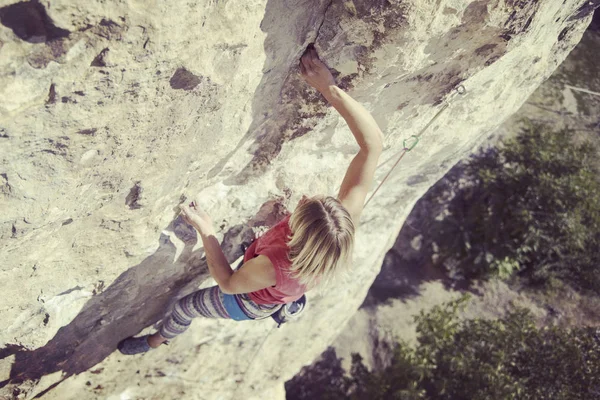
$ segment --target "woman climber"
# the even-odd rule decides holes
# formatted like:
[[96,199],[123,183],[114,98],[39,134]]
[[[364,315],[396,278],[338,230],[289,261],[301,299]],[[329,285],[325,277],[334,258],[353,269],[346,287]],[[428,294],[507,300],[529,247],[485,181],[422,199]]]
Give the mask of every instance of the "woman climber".
[[209,270],[218,285],[197,291],[180,299],[175,305],[170,315],[164,320],[156,333],[135,338],[131,337],[120,342],[118,348],[123,354],[135,354],[145,352],[156,347],[186,330],[194,317],[225,318],[237,320],[263,319],[278,311],[282,305],[299,299],[308,290],[331,281],[335,274],[350,263],[353,247],[355,227],[358,223],[367,194],[372,186],[374,174],[383,146],[383,136],[376,122],[367,110],[336,85],[335,81],[327,66],[319,59],[317,52],[311,43],[300,58],[300,74],[303,80],[321,93],[346,121],[360,148],[348,167],[337,197],[319,195],[308,198],[304,195],[294,211],[252,243],[245,253],[243,267],[234,271],[228,263],[221,249],[210,217],[194,203],[180,206],[182,218],[197,230],[202,240]]

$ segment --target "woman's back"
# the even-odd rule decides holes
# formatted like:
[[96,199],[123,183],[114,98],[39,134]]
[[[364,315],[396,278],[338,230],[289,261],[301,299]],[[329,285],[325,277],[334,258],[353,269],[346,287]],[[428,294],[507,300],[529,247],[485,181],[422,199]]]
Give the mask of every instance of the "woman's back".
[[292,263],[289,259],[289,248],[287,244],[291,231],[289,225],[289,215],[270,229],[262,236],[253,242],[251,246],[246,250],[244,257],[244,263],[259,255],[266,256],[272,264],[276,273],[276,285],[249,293],[249,297],[255,302],[259,304],[282,304],[291,302],[300,298],[306,292],[306,287],[300,283],[290,275],[290,267]]

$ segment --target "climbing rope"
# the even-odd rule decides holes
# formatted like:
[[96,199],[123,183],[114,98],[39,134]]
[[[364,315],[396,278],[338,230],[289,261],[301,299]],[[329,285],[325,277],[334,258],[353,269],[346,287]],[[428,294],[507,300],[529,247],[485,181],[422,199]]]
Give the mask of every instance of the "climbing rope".
[[236,385],[236,388],[233,393],[231,398],[232,400],[236,398],[236,395],[238,390],[241,386],[240,384],[244,381],[247,373],[250,368],[254,362],[256,358],[256,357],[262,349],[266,341],[276,327],[277,326],[273,326],[268,332],[263,339],[260,344],[255,351],[245,369],[242,373],[242,377],[241,381],[238,382],[238,385]]
[[578,87],[565,84],[565,87],[575,91],[583,92],[584,93],[591,94],[596,96],[600,96],[600,93],[598,92],[592,91],[588,89]]
[[455,89],[455,93],[448,99],[447,99],[442,107],[434,116],[421,130],[417,135],[413,135],[403,140],[403,149],[378,166],[378,169],[399,155],[398,159],[388,172],[381,182],[369,198],[363,207],[364,209],[387,179],[395,168],[406,154],[407,153],[414,149],[419,142],[420,138],[424,133],[439,117],[450,105],[450,100],[457,94],[464,95],[467,91],[464,85],[460,85]]

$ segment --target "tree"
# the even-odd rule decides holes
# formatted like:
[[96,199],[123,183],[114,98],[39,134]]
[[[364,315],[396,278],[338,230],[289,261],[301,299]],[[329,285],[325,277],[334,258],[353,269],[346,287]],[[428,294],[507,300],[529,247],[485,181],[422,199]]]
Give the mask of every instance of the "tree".
[[291,393],[287,383],[288,399],[417,400],[453,400],[524,399],[583,400],[600,398],[600,330],[588,327],[582,328],[537,327],[526,309],[515,309],[503,318],[496,320],[481,319],[459,320],[459,311],[468,297],[463,298],[434,308],[417,316],[417,345],[412,347],[402,341],[397,346],[390,365],[379,371],[370,371],[363,365],[361,356],[354,354],[350,375],[345,378],[338,363],[331,363],[333,375],[323,363],[313,371],[313,381],[304,381],[302,386],[312,388]]
[[503,141],[498,147],[484,150],[464,163],[464,176],[451,178],[450,185],[456,196],[448,203],[449,216],[438,224],[436,242],[440,246],[441,260],[457,259],[452,272],[460,278],[471,279],[493,276],[507,278],[516,273],[533,284],[544,283],[551,279],[560,279],[582,289],[600,290],[600,254],[597,250],[600,243],[600,200],[599,159],[596,148],[589,142],[578,144],[572,140],[572,132],[568,130],[554,131],[545,126],[530,124],[513,139]]

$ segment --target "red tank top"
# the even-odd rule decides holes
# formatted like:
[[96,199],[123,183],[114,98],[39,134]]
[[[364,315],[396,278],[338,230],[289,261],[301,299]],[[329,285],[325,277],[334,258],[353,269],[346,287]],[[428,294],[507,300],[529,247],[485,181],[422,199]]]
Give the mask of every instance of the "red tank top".
[[255,240],[246,251],[244,257],[244,262],[258,255],[263,255],[269,258],[275,269],[276,273],[276,285],[262,289],[248,294],[251,300],[258,304],[282,304],[294,301],[300,298],[307,289],[288,274],[292,262],[288,259],[289,249],[286,243],[291,232],[288,223],[290,216],[288,215],[281,221],[270,229],[261,237]]

